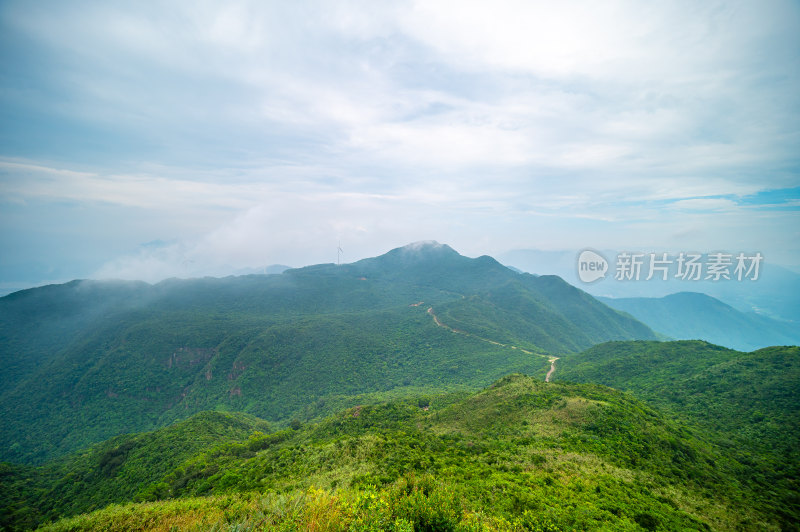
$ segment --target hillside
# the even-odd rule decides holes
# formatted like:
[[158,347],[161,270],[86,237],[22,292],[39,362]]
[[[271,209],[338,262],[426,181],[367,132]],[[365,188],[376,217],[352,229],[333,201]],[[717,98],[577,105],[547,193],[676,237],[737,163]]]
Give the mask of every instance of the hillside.
[[0,394],[0,461],[39,463],[122,433],[154,429],[204,410],[243,411],[285,426],[293,419],[311,420],[362,401],[364,396],[397,396],[422,390],[477,389],[513,371],[544,375],[548,365],[545,354],[577,351],[610,339],[655,339],[654,332],[629,316],[613,310],[557,278],[515,273],[489,257],[467,258],[441,243],[419,243],[392,250],[382,256],[340,266],[329,264],[289,270],[281,274],[165,281],[158,284],[82,281],[22,291],[0,299],[0,375],[5,385]]
[[607,306],[555,276],[539,276],[523,275],[518,279],[487,291],[482,291],[469,297],[447,302],[437,307],[439,316],[452,327],[505,343],[523,345],[538,352],[558,353],[579,351],[597,343],[613,339],[638,338],[655,338],[654,333],[646,326]]
[[660,298],[597,298],[602,302],[611,307],[627,313],[646,324],[656,331],[675,339],[699,339],[738,350],[747,351],[775,345],[800,345],[800,328],[797,323],[779,321],[751,312],[742,312],[716,299],[704,294],[689,292],[681,292]]
[[738,463],[746,465],[740,471],[740,478],[753,484],[754,488],[772,494],[779,503],[776,510],[797,522],[800,516],[800,399],[797,392],[800,379],[800,347],[772,347],[745,353],[698,341],[674,342],[609,342],[560,360],[555,379],[561,382],[569,381],[598,383],[628,391],[703,431],[708,441],[729,449]]
[[102,508],[111,502],[133,501],[141,486],[151,484],[185,461],[209,448],[244,439],[258,431],[269,431],[269,423],[245,414],[233,413],[202,412],[188,419],[153,432],[118,436],[85,450],[54,461],[42,468],[4,464],[0,465],[0,500],[4,501],[0,524],[4,529],[12,523],[19,528],[32,526],[61,515],[70,515]]
[[[513,374],[474,394],[438,395],[351,408],[320,421],[269,434],[256,431],[236,439],[235,434],[255,425],[255,419],[204,415],[153,433],[121,437],[55,463],[29,470],[31,479],[46,479],[50,492],[20,481],[22,474],[6,470],[4,484],[18,487],[17,503],[49,517],[87,511],[108,501],[140,501],[57,522],[46,530],[236,528],[402,530],[693,530],[776,529],[782,524],[773,512],[768,497],[752,492],[728,471],[736,467],[724,449],[708,445],[701,436],[632,397],[602,386],[550,384]],[[214,446],[184,451],[157,442],[184,441],[206,422],[227,428]],[[78,482],[81,498],[73,502],[70,485]],[[6,523],[19,524],[18,514],[6,511]],[[143,460],[150,453],[163,459],[157,462]]]

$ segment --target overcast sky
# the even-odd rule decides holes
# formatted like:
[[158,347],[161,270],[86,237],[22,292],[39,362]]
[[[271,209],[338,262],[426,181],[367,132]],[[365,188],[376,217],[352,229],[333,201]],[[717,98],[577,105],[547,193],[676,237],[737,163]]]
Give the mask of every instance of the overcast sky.
[[766,260],[800,268],[800,4],[796,1],[698,2],[366,1],[82,2],[1,0],[0,15],[0,285],[31,284],[82,277],[160,278],[225,273],[277,263],[294,266],[335,261],[339,241],[348,263],[416,240],[435,239],[471,256],[521,249],[623,249],[647,251],[761,251]]

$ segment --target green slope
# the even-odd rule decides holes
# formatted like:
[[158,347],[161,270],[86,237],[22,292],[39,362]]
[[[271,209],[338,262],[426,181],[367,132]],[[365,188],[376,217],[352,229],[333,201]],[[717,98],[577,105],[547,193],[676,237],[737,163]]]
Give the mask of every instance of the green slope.
[[[25,291],[0,299],[0,375],[5,385],[0,392],[0,460],[37,463],[121,433],[153,429],[203,410],[244,411],[285,425],[294,417],[308,420],[356,402],[359,395],[431,389],[476,389],[510,372],[546,372],[546,358],[532,353],[574,351],[606,339],[655,337],[647,327],[607,307],[557,278],[538,278],[513,272],[489,257],[465,258],[447,246],[430,243],[399,248],[382,256],[347,265],[319,265],[272,275],[166,281],[153,286],[142,283],[77,282]],[[435,323],[428,309],[445,313],[444,323],[472,334],[457,334]]]
[[[630,396],[602,386],[549,384],[521,375],[510,375],[477,394],[436,396],[354,407],[321,421],[269,434],[255,432],[234,442],[227,430],[217,444],[172,456],[170,447],[155,442],[176,440],[199,429],[186,422],[148,434],[121,438],[35,471],[59,487],[81,478],[80,502],[72,502],[67,491],[56,502],[33,489],[23,493],[21,503],[67,515],[92,508],[95,493],[107,493],[111,486],[126,495],[112,500],[158,500],[162,502],[112,507],[55,524],[50,530],[169,529],[245,528],[359,530],[634,530],[777,529],[779,523],[760,498],[727,471],[734,466],[726,450],[709,444],[699,435]],[[132,450],[119,461],[103,459],[111,451],[129,446],[161,457],[160,462],[146,461]],[[245,418],[233,424],[245,431],[253,420]],[[133,474],[145,464],[153,465],[150,474]],[[218,425],[230,418],[209,418]],[[206,418],[197,416],[190,423],[203,423]],[[5,477],[18,478],[18,473],[9,470]]]
[[111,503],[132,501],[141,487],[156,481],[186,460],[210,447],[244,439],[256,431],[269,431],[269,425],[264,421],[242,413],[202,412],[188,419],[153,432],[118,436],[76,454],[56,460],[41,468],[0,464],[0,487],[3,503],[0,509],[0,523],[2,527],[26,528],[56,517],[84,512],[104,507]]
[[631,392],[704,431],[708,440],[729,450],[741,467],[737,473],[743,481],[752,485],[754,491],[766,494],[773,500],[774,511],[789,521],[800,521],[800,396],[797,391],[800,380],[800,347],[772,347],[745,353],[698,341],[664,342],[637,342],[608,342],[559,361],[556,380],[600,383]]
[[[800,433],[800,424],[792,422],[800,420],[800,399],[797,395],[797,386],[800,381],[800,347],[771,347],[748,353],[743,353],[700,341],[652,342],[607,342],[579,354],[570,355],[560,362],[556,375],[559,381],[595,382],[631,392],[662,407],[700,421],[709,428],[765,448],[786,447],[787,438],[797,438]],[[776,427],[790,429],[790,433],[775,432]]]
[[644,324],[601,303],[592,297],[555,276],[534,276],[523,274],[506,283],[478,293],[470,297],[451,301],[437,307],[437,311],[445,323],[459,329],[468,331],[500,342],[524,345],[536,350],[557,353],[578,351],[604,341],[619,339],[655,339],[655,334]]
[[315,315],[274,323],[264,320],[256,326],[244,327],[245,321],[203,319],[196,315],[159,315],[126,323],[119,332],[103,330],[73,348],[64,351],[61,358],[35,372],[31,380],[4,394],[3,441],[11,458],[59,454],[134,428],[151,429],[201,410],[217,408],[250,412],[277,421],[286,421],[304,411],[311,416],[326,412],[326,402],[339,397],[409,387],[480,386],[506,373],[509,368],[532,372],[545,368],[545,359],[455,334],[436,326],[423,308],[409,307],[369,313]]

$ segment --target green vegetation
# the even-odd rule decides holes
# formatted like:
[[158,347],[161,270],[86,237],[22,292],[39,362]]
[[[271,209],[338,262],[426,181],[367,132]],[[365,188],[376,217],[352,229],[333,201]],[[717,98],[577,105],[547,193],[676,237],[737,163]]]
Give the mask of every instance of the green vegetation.
[[445,303],[439,307],[438,312],[443,321],[451,326],[477,335],[506,343],[525,346],[538,352],[558,353],[579,351],[593,345],[607,340],[636,338],[655,339],[655,334],[644,325],[600,303],[595,299],[555,276],[534,277],[522,274],[519,279],[469,297]]
[[[71,479],[82,478],[81,502],[73,502],[70,493],[21,488],[24,502],[31,508],[51,508],[43,517],[67,516],[47,528],[51,530],[119,530],[143,527],[155,529],[216,529],[429,530],[560,530],[583,529],[636,530],[770,529],[779,526],[777,519],[754,501],[748,488],[727,472],[731,463],[727,454],[695,437],[691,431],[628,395],[601,386],[547,384],[532,378],[512,374],[479,393],[439,395],[354,407],[318,422],[267,434],[258,430],[236,440],[234,432],[258,422],[250,418],[205,415],[152,433],[121,438],[38,469],[38,475],[66,487]],[[184,441],[207,421],[225,430],[217,445],[174,454],[169,441]],[[132,451],[118,464],[105,456],[129,442],[138,442],[139,447],[162,458],[147,476],[135,472],[145,465]],[[68,517],[94,507],[95,494],[116,492],[124,485],[125,494],[114,500],[139,500],[136,504],[113,505],[90,514]]]
[[[557,278],[517,274],[488,257],[469,259],[442,245],[395,249],[386,255],[349,265],[321,265],[266,276],[166,281],[157,285],[117,282],[77,282],[22,291],[0,299],[0,377],[5,385],[0,392],[0,460],[37,464],[126,432],[152,430],[204,410],[243,411],[284,426],[294,419],[309,421],[361,402],[364,394],[380,399],[417,391],[476,390],[511,372],[545,374],[547,359],[530,352],[580,350],[605,339],[655,338],[647,327],[603,305]],[[475,333],[467,336],[436,325],[427,310],[432,307],[447,324]]]
[[[656,334],[627,314],[613,310],[556,277],[518,274],[487,257],[467,259],[444,245],[410,246],[350,265],[320,265],[275,275],[163,282],[159,284],[78,282],[19,292],[0,299],[0,459],[16,463],[0,463],[0,525],[3,529],[96,530],[499,530],[797,530],[800,519],[800,347],[773,347],[746,354],[699,341],[655,342]],[[558,356],[554,383],[543,383],[552,355]]]
[[697,428],[706,440],[727,450],[737,465],[736,473],[766,505],[788,522],[800,522],[800,398],[797,387],[800,382],[800,347],[771,347],[748,353],[742,353],[699,341],[661,342],[607,342],[560,361],[556,379],[560,381],[593,382],[628,391],[669,413],[675,418]]
[[[255,431],[269,431],[269,425],[264,421],[245,414],[227,414],[212,412],[204,412],[171,426],[149,433],[118,436],[82,452],[53,461],[43,468],[8,466],[0,471],[6,504],[0,524],[6,525],[10,522],[29,525],[63,514],[74,514],[104,507],[110,503],[133,500],[139,486],[153,482],[185,460],[209,447],[213,447],[229,441],[238,441],[247,437]],[[30,505],[31,499],[36,501],[34,505]]]

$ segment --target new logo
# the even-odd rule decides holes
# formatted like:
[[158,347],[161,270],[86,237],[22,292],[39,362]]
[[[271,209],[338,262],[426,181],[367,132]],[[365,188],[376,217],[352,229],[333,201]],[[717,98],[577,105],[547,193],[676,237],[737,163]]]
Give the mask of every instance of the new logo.
[[596,252],[588,249],[580,252],[578,259],[578,274],[579,278],[582,282],[589,283],[593,282],[599,279],[604,278],[608,269],[608,262],[603,256]]

